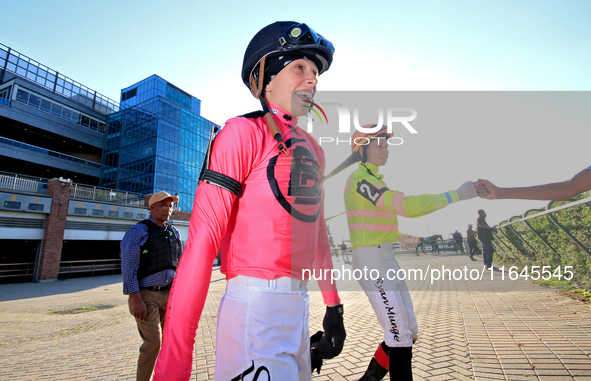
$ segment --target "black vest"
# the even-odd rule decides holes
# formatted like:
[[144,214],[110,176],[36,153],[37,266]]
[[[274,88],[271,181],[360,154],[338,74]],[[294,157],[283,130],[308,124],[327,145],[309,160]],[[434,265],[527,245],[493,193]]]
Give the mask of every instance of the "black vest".
[[181,253],[181,242],[176,236],[171,226],[165,223],[162,228],[153,222],[147,219],[139,222],[145,224],[148,228],[148,238],[144,245],[140,247],[140,260],[137,274],[138,280],[161,271],[171,269],[176,270]]

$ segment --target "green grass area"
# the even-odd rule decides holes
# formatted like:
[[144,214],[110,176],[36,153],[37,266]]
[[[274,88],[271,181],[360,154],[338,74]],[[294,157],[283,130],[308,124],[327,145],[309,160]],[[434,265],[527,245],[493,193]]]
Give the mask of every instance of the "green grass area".
[[549,279],[551,280],[540,280],[536,282],[539,284],[548,287],[561,289],[570,294],[576,299],[586,303],[591,303],[591,292],[576,288],[576,286],[570,282],[566,280]]
[[573,286],[568,280],[560,280],[552,278],[549,280],[545,280],[541,279],[537,281],[538,284],[549,287],[558,288],[565,290],[569,290],[574,288],[574,284]]
[[591,301],[591,292],[579,289],[575,289],[577,290],[573,290],[574,293],[579,294],[585,297]]

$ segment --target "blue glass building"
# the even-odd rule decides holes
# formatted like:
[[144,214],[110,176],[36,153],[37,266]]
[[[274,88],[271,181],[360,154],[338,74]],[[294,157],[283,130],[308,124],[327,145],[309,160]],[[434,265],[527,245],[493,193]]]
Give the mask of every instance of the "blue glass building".
[[103,169],[101,174],[100,185],[104,187],[139,193],[149,194],[164,190],[171,194],[178,194],[180,199],[179,206],[183,211],[190,211],[210,136],[216,125],[200,116],[200,100],[194,97],[156,75],[154,75],[121,91],[120,111],[108,115],[106,125],[106,136],[102,159]]

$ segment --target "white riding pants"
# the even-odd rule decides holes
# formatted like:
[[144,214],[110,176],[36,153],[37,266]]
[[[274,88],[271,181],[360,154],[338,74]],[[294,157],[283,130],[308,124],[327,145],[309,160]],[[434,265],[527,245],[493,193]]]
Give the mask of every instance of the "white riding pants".
[[229,280],[218,311],[215,380],[224,380],[273,381],[278,380],[311,380],[311,364],[308,322],[309,304],[306,282],[284,277],[274,280],[268,280],[244,276],[238,276]]
[[369,300],[379,322],[384,332],[384,341],[388,347],[410,347],[418,336],[418,328],[411,298],[405,281],[397,279],[395,275],[400,268],[393,251],[388,243],[383,243],[381,248],[374,246],[360,246],[353,251],[352,266],[354,270],[359,269],[365,274],[359,281]]

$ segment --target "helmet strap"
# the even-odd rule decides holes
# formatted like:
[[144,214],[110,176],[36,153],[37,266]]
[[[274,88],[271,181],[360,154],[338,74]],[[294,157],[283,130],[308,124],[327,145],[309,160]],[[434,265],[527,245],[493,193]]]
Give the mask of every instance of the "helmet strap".
[[258,99],[260,98],[263,91],[264,75],[264,71],[267,55],[260,60],[258,67],[259,67],[258,84],[255,82],[254,77],[252,74],[250,77],[250,84],[251,92],[254,97]]
[[289,152],[282,137],[278,127],[274,119],[272,114],[269,109],[266,101],[262,95],[258,98],[260,101],[263,109],[264,117],[266,123],[273,137],[277,142],[277,148],[281,154],[289,155]]

